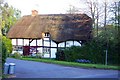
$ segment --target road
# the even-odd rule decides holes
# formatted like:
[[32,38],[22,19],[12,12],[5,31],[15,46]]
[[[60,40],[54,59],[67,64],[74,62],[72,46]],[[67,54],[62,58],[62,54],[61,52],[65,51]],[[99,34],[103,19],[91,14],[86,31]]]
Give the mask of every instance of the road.
[[11,58],[8,58],[7,61],[9,63],[11,62],[16,64],[15,69],[15,75],[16,77],[14,78],[118,78],[118,71],[120,74],[120,71],[114,70],[107,70],[97,69],[93,69],[77,68],[64,66],[52,64],[37,62],[29,61],[19,60]]

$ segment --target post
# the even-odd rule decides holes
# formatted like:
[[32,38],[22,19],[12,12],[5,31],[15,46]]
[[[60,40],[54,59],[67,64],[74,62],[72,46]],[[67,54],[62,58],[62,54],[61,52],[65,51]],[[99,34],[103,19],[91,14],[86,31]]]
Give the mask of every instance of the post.
[[105,60],[105,65],[107,65],[107,56],[108,52],[106,48],[105,53],[106,53]]

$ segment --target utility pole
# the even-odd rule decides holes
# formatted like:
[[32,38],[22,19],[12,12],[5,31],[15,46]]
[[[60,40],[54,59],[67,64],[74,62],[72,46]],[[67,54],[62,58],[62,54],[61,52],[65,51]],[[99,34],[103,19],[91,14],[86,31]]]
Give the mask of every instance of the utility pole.
[[105,65],[107,65],[107,56],[108,50],[106,48],[105,52],[106,54],[105,61]]
[[105,57],[105,65],[109,64],[108,63],[108,58],[107,60],[108,56],[108,42],[107,31],[106,24],[107,12],[107,0],[105,0],[104,5],[104,22],[105,34],[106,40],[106,44]]

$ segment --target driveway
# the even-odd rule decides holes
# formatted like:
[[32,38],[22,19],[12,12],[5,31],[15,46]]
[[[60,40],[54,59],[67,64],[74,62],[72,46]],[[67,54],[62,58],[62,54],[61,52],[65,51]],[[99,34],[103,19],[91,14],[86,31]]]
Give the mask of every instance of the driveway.
[[118,71],[116,70],[109,70],[93,69],[89,69],[79,68],[69,67],[63,66],[52,64],[45,63],[39,62],[28,61],[13,59],[14,58],[9,58],[8,57],[7,62],[12,62],[16,64],[15,69],[15,74],[16,78],[118,78]]

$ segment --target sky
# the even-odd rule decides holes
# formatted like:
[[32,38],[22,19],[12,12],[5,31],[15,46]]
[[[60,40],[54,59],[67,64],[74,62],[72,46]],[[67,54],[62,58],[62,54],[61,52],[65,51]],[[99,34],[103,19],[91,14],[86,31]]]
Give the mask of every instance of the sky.
[[[70,7],[70,5],[72,5],[79,9],[81,9],[80,12],[80,13],[84,13],[84,10],[82,10],[86,8],[84,1],[86,0],[5,0],[5,2],[6,2],[10,5],[11,5],[15,8],[20,10],[22,13],[21,12],[22,17],[24,15],[29,15],[31,14],[31,10],[35,9],[36,10],[40,13],[38,14],[65,14]],[[107,0],[108,2],[112,2],[116,0]],[[97,0],[101,3],[102,1],[106,1],[104,0]]]
[[15,8],[19,9],[22,13],[22,15],[26,15],[31,14],[31,10],[35,9],[38,10],[39,14],[58,14],[63,13],[61,14],[67,13],[65,12],[69,9],[70,5],[73,5],[78,8],[82,8],[85,7],[83,3],[82,4],[82,0],[5,0],[7,1],[9,5],[11,5]]

